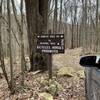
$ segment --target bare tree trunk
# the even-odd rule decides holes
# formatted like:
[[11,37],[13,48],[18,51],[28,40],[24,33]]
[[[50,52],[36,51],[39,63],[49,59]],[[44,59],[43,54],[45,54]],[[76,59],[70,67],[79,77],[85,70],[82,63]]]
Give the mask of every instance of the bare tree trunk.
[[71,49],[75,48],[74,47],[74,27],[73,14],[73,7],[71,5],[70,9],[71,13]]
[[0,54],[1,68],[2,70],[5,78],[7,82],[9,88],[11,88],[9,80],[5,69],[4,56],[2,42],[2,34],[1,36],[2,30],[1,31],[2,25],[2,18],[1,20],[2,12],[2,4],[3,0],[1,0],[0,5]]
[[82,13],[83,11],[82,20],[82,35],[83,33],[82,37],[83,37],[82,43],[83,49],[83,53],[87,52],[86,51],[87,45],[87,35],[86,37],[87,33],[87,0],[82,0]]
[[95,47],[96,45],[95,49],[96,53],[98,50],[98,48],[99,44],[98,46],[99,38],[99,33],[98,28],[99,22],[98,24],[99,13],[98,15],[99,11],[99,0],[96,0],[96,27],[95,28],[96,40]]
[[68,27],[67,23],[68,19],[68,11],[66,5],[64,6],[65,10],[65,16],[64,14],[65,18],[64,16],[65,20],[66,26],[64,26],[65,30],[64,28],[65,32],[64,31],[65,34],[65,38],[66,42],[65,45],[66,43],[65,48],[68,48],[68,40],[69,42],[68,37]]
[[[34,45],[34,41],[36,38],[35,34],[36,36],[36,12],[37,12],[36,8],[37,2],[30,0],[25,0],[26,6],[26,14],[28,29],[28,38],[29,44],[30,56],[31,66],[31,70],[35,70],[34,67],[34,57],[33,57],[35,52],[34,49],[35,48]],[[33,5],[33,6],[32,7],[32,5]],[[32,36],[33,36],[33,37],[32,38]],[[35,37],[34,38],[34,36],[35,36]]]
[[58,0],[55,0],[55,4],[54,15],[53,28],[53,33],[57,33],[57,21],[58,13],[57,12]]
[[21,39],[21,68],[22,76],[21,85],[24,86],[24,78],[25,74],[24,76],[25,70],[25,62],[24,49],[24,45],[23,34],[24,36],[23,31],[23,0],[21,0],[20,8],[21,16],[21,28],[22,32],[20,32],[21,34],[20,33]]
[[62,6],[63,0],[60,0],[60,9],[59,22],[59,28],[58,32],[61,33],[62,29]]
[[7,0],[7,4],[8,18],[8,26],[9,40],[9,46],[10,60],[10,69],[11,73],[10,71],[11,75],[11,91],[13,94],[14,90],[14,78],[13,75],[14,77],[13,72],[13,65],[12,52],[12,48],[11,43],[12,39],[11,34],[11,20],[10,11],[11,13],[10,8],[10,0]]
[[77,8],[78,4],[77,6],[77,0],[74,0],[74,9],[73,22],[73,33],[74,31],[73,38],[73,48],[77,47],[77,31],[76,33],[77,27]]
[[[41,70],[46,70],[47,68],[47,62],[46,57],[43,57],[45,55],[41,54],[40,53],[40,57],[37,56],[36,49],[37,40],[36,38],[37,34],[39,34],[43,32],[45,32],[46,34],[47,30],[47,18],[48,4],[48,0],[25,0],[26,8],[26,14],[28,29],[28,39],[29,43],[30,55],[31,67],[30,71]],[[35,59],[39,58],[38,59],[38,60]],[[42,60],[41,59],[42,56]]]
[[78,49],[79,45],[79,25],[77,21],[77,37],[76,41],[77,40],[76,46]]
[[85,41],[85,47],[84,45],[85,49],[89,48],[87,46],[87,26],[88,28],[87,21],[87,0],[85,0],[85,4],[84,13],[84,29],[85,39],[84,43]]
[[18,26],[20,39],[21,43],[20,47],[21,51],[21,73],[22,77],[21,81],[21,85],[24,86],[24,80],[25,66],[25,61],[24,50],[24,46],[23,33],[23,0],[21,0],[20,8],[21,16],[21,25],[18,19],[17,20],[17,16],[15,4],[14,0],[11,0],[12,2],[13,11],[16,22]]

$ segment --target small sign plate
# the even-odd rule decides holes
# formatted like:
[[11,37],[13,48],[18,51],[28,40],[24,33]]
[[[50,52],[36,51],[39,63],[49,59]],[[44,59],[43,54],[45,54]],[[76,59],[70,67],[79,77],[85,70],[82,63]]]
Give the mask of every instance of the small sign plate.
[[64,53],[65,47],[64,38],[64,34],[41,34],[37,36],[37,45],[36,49],[37,47],[37,52],[50,53]]

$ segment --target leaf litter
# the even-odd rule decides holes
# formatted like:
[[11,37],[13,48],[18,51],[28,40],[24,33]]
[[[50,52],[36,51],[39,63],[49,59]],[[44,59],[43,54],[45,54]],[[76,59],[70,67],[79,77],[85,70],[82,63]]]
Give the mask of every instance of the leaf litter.
[[[79,62],[80,57],[79,56],[81,53],[81,48],[75,48],[77,49],[70,50],[66,50],[65,54],[61,54],[53,55],[53,79],[51,80],[48,79],[48,72],[40,73],[40,71],[34,72],[26,73],[25,78],[25,87],[22,91],[21,87],[14,95],[11,95],[6,83],[6,82],[3,76],[0,79],[0,100],[85,100],[85,96],[84,81],[84,69],[78,64]],[[21,75],[18,73],[20,72],[19,70],[20,68],[16,70],[17,75]],[[20,76],[18,76],[16,81],[19,82],[20,80]],[[19,64],[17,64],[16,67],[17,69],[19,66]],[[1,74],[2,76],[2,73]]]

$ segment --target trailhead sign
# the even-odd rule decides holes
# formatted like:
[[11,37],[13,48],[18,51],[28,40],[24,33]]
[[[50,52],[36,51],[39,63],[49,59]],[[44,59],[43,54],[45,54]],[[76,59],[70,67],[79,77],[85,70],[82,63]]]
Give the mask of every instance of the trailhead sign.
[[64,34],[40,34],[38,35],[37,36],[37,45],[36,49],[37,47],[37,52],[50,53],[64,53],[65,47],[64,38]]

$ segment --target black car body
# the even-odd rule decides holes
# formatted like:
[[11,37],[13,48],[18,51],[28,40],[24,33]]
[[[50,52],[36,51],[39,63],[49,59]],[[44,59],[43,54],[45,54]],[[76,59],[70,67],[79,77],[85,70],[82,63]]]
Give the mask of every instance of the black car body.
[[82,57],[80,61],[80,65],[84,66],[85,68],[85,86],[86,96],[86,100],[100,100],[100,57],[98,56],[84,56],[86,57]]

